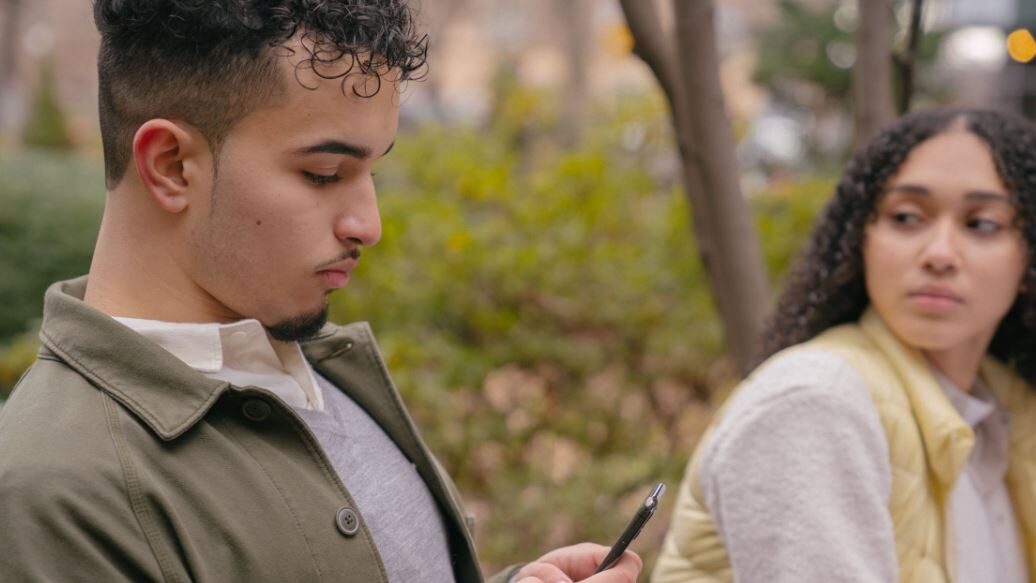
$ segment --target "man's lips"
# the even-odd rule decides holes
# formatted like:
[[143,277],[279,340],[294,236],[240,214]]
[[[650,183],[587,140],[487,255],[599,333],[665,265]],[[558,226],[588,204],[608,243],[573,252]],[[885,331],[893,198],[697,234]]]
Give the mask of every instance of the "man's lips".
[[356,266],[358,259],[352,258],[340,261],[322,267],[317,273],[328,285],[334,288],[339,288],[344,287],[347,283],[351,272]]
[[326,270],[318,272],[318,274],[323,280],[326,285],[334,289],[338,289],[344,287],[348,283],[349,273],[347,272],[331,270]]

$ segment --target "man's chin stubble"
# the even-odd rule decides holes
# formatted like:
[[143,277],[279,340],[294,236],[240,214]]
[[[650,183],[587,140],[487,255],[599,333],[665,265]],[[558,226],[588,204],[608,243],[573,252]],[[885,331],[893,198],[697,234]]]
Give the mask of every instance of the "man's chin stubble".
[[269,334],[276,340],[287,342],[293,342],[305,340],[313,337],[321,330],[328,320],[328,309],[326,305],[318,311],[309,314],[305,314],[265,327]]

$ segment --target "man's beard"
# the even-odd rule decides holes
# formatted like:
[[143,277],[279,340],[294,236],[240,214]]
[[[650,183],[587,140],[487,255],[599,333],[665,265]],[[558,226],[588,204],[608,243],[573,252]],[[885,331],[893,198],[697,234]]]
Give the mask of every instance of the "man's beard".
[[300,315],[266,327],[269,334],[276,340],[287,342],[293,342],[305,340],[313,337],[322,329],[328,318],[328,307],[326,306],[313,313]]

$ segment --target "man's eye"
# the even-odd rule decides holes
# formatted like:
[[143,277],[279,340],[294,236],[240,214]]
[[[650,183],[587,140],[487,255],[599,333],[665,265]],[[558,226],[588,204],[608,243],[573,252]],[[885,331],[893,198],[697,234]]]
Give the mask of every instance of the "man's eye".
[[319,174],[303,171],[303,174],[307,180],[316,185],[324,185],[339,181],[342,178],[336,174],[326,175]]

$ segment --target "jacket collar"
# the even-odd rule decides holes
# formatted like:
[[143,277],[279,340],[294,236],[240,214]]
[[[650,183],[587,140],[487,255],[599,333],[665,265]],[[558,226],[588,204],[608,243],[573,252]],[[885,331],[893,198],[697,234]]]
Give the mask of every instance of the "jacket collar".
[[41,358],[56,357],[85,377],[136,415],[164,440],[171,440],[183,434],[207,412],[229,385],[225,382],[211,379],[195,371],[172,355],[102,312],[83,302],[88,279],[84,277],[53,284],[45,293],[44,314],[40,335],[42,341]]
[[974,431],[956,410],[938,383],[925,358],[919,351],[903,344],[886,326],[873,307],[868,307],[860,320],[861,330],[880,350],[889,361],[900,380],[919,428],[930,466],[944,488],[950,489],[963,470],[975,443]]
[[[887,356],[900,376],[922,435],[925,451],[930,465],[947,495],[963,470],[974,445],[974,435],[968,423],[960,417],[936,382],[922,355],[899,342],[883,323],[873,308],[868,308],[860,322],[862,330]],[[1033,494],[1033,485],[1036,481],[1036,433],[1031,430],[1036,420],[1036,393],[1017,373],[994,357],[987,356],[980,362],[979,377],[1010,415],[1008,465],[1005,482],[1028,541],[1036,540],[1036,505]],[[1028,544],[1027,559],[1030,572],[1036,572],[1036,546]]]
[[[974,446],[974,434],[967,420],[963,419],[940,385],[923,355],[900,342],[882,321],[873,307],[868,307],[860,320],[860,327],[864,333],[885,355],[902,381],[921,432],[927,455],[935,472],[944,486],[951,486],[961,473]],[[978,380],[1010,415],[1008,483],[1023,468],[1036,478],[1036,440],[1032,427],[1036,420],[1036,392],[1012,369],[994,357],[987,355],[979,364]],[[1027,502],[1032,524],[1031,532],[1036,532],[1036,505]]]
[[[203,417],[222,394],[231,389],[231,384],[202,375],[161,347],[102,312],[83,302],[88,279],[84,277],[53,284],[45,294],[44,315],[41,331],[41,358],[59,359],[118,401],[166,441],[176,439]],[[302,345],[308,359],[316,363],[342,354],[358,343],[374,343],[367,325],[362,323],[343,327],[329,324],[312,340]]]

